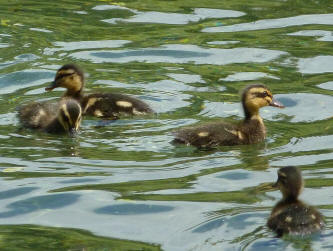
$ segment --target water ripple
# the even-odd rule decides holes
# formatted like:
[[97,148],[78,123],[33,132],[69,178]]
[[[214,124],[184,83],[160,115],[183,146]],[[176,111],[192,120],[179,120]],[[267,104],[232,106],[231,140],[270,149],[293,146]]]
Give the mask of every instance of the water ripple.
[[333,25],[333,14],[315,14],[313,15],[303,15],[291,17],[274,19],[269,19],[259,20],[254,22],[248,23],[244,23],[236,24],[228,26],[206,28],[201,31],[206,32],[230,32],[249,31],[267,29],[281,28],[293,26],[298,26],[314,24]]
[[95,10],[114,10],[116,9],[127,10],[136,14],[128,19],[120,18],[105,19],[101,20],[108,23],[113,24],[120,21],[124,22],[139,23],[150,23],[171,24],[178,25],[187,24],[190,22],[198,22],[201,20],[212,18],[230,18],[239,17],[245,15],[245,13],[238,11],[217,9],[201,8],[195,8],[192,14],[171,13],[163,12],[152,11],[144,12],[133,10],[125,7],[108,5],[102,5],[92,8]]
[[44,54],[47,55],[52,55],[56,52],[63,51],[71,51],[87,49],[109,48],[116,48],[121,47],[131,42],[132,41],[124,40],[99,40],[97,41],[89,41],[69,42],[54,42],[53,45],[61,48],[45,48],[44,50]]
[[[73,53],[68,56],[78,59],[90,60],[91,62],[98,63],[105,63],[109,62],[118,63],[139,62],[154,63],[178,63],[182,64],[189,63],[202,64],[223,65],[237,63],[257,62],[260,63],[267,62],[276,59],[281,56],[286,54],[286,52],[275,50],[271,50],[255,48],[236,48],[232,49],[204,48],[194,45],[168,44],[170,45],[165,45],[159,48],[147,48],[136,50],[99,51],[85,51]],[[239,55],[236,57],[233,55]]]

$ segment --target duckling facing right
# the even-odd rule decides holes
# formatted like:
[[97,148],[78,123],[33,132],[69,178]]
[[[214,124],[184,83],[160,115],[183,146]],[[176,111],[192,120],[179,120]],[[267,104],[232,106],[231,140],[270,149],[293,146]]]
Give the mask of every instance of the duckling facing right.
[[271,229],[276,232],[280,238],[283,234],[302,235],[308,235],[320,231],[325,225],[321,214],[314,208],[297,199],[303,188],[303,181],[300,170],[296,167],[292,166],[288,166],[278,169],[278,179],[275,184],[281,191],[283,195],[283,199],[275,205],[267,222],[267,226]]
[[76,100],[72,99],[64,99],[58,104],[53,103],[49,103],[33,102],[24,106],[18,108],[18,116],[20,121],[23,126],[27,128],[40,130],[49,133],[57,134],[62,133],[68,133],[73,136],[78,130],[81,122],[82,116],[82,110],[80,104]]
[[245,119],[238,124],[232,124],[221,122],[219,122],[204,124],[200,126],[185,128],[175,132],[175,138],[173,143],[181,143],[195,146],[201,148],[207,148],[219,146],[228,146],[235,145],[252,144],[260,142],[264,140],[266,135],[266,129],[262,119],[259,113],[259,109],[265,106],[272,106],[281,108],[285,107],[283,105],[273,98],[271,91],[264,85],[260,84],[254,84],[246,87],[243,92],[242,97],[242,104],[245,115]]

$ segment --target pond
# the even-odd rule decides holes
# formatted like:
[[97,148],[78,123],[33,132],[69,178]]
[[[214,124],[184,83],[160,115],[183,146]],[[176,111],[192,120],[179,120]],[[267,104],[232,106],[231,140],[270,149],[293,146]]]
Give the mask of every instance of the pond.
[[[272,250],[326,250],[333,250],[333,109],[333,6],[330,0],[219,1],[165,0],[128,0],[116,2],[111,0],[72,1],[8,1],[0,0],[0,177],[2,185],[0,189],[0,250]],[[63,88],[46,93],[44,89],[53,80],[57,69],[65,63],[77,63],[86,73],[86,93],[111,92],[129,94],[144,100],[157,112],[153,115],[126,117],[113,121],[105,121],[85,116],[78,137],[51,135],[20,128],[15,107],[32,101],[57,100],[63,95]],[[285,104],[286,109],[265,108],[260,110],[267,129],[267,138],[264,143],[246,146],[222,147],[210,150],[200,150],[193,147],[171,144],[173,131],[185,126],[223,119],[237,122],[243,118],[239,94],[246,85],[259,82],[265,84],[271,89],[276,98]],[[280,191],[268,189],[268,184],[276,180],[278,167],[295,165],[301,168],[306,185],[301,197],[304,201],[313,205],[325,216],[326,228],[322,233],[303,239],[277,238],[265,225],[272,208],[281,197]]]

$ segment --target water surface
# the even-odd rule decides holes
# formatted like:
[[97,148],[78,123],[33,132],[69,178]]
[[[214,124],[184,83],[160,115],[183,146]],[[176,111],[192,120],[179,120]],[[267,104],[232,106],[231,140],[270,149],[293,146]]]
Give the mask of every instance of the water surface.
[[[333,56],[332,43],[333,6],[329,0],[309,1],[254,1],[247,3],[239,1],[121,1],[47,1],[39,2],[28,0],[23,2],[1,1],[0,21],[0,177],[2,185],[0,191],[0,238],[5,241],[0,245],[2,250],[45,250],[46,246],[54,250],[273,250],[331,250],[333,230],[332,219],[333,154],[332,97]],[[20,128],[16,115],[16,106],[35,100],[58,100],[64,90],[44,91],[59,67],[69,61],[80,65],[86,72],[86,92],[120,92],[135,96],[150,104],[157,115],[130,118],[107,122],[85,117],[78,138],[49,135]],[[243,116],[239,100],[239,91],[246,85],[260,82],[266,84],[280,101],[286,105],[285,109],[264,108],[261,112],[268,130],[267,140],[259,145],[226,147],[207,151],[198,150],[192,147],[171,145],[172,131],[187,125],[218,120],[239,121]],[[302,240],[286,238],[278,239],[265,225],[272,207],[281,197],[280,192],[268,189],[267,183],[275,181],[277,168],[286,165],[296,165],[301,167],[306,183],[302,199],[318,208],[325,215],[327,227],[321,234]]]

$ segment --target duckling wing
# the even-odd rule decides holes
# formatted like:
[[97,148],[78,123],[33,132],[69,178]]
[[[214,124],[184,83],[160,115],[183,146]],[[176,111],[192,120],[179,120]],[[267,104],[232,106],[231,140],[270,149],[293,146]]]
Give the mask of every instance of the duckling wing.
[[153,113],[153,110],[149,106],[149,105],[142,101],[133,97],[127,95],[119,94],[115,94],[110,93],[106,94],[92,94],[84,97],[82,103],[83,113],[87,115],[91,115],[93,116],[105,118],[112,118],[116,117],[120,114],[136,115]]
[[53,119],[56,113],[58,105],[54,103],[47,103],[33,102],[26,105],[19,107],[18,108],[18,116],[21,123],[24,127],[36,129],[45,127],[50,121],[52,119]]
[[182,129],[174,133],[175,138],[173,142],[175,143],[179,143],[196,146],[197,147],[212,147],[224,145],[229,146],[233,145],[244,144],[244,136],[239,129],[237,125],[235,125],[219,122],[221,123],[212,123],[196,127],[191,127]]
[[275,231],[280,237],[284,234],[301,235],[306,235],[311,234],[320,230],[324,227],[324,222],[321,214],[314,208],[309,206],[302,203],[294,203],[296,204],[289,205],[281,209],[275,208],[273,212],[277,212],[270,217],[267,223],[268,227]]

